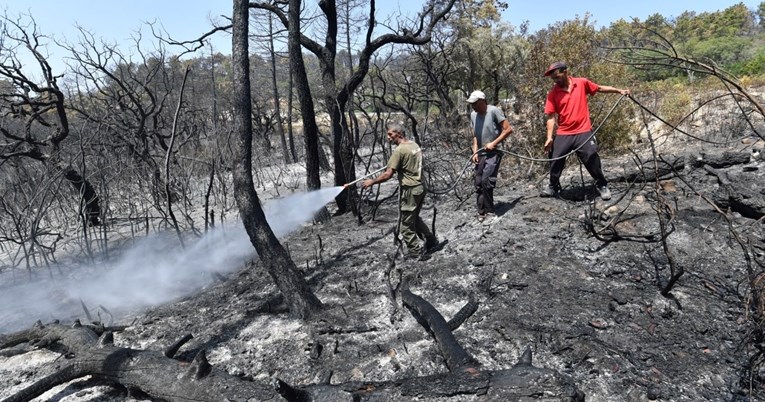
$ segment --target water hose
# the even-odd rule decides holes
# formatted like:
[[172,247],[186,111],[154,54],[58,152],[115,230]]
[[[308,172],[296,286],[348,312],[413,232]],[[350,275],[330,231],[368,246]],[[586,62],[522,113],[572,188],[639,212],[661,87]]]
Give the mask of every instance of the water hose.
[[583,141],[582,144],[565,154],[555,158],[536,158],[522,155],[509,151],[505,151],[499,149],[495,150],[505,155],[509,155],[520,159],[537,162],[550,162],[566,158],[575,153],[594,137],[608,118],[612,115],[619,103],[626,97],[632,97],[627,95],[622,95],[613,105],[610,110],[597,127],[592,131],[587,140]]
[[344,185],[344,187],[348,187],[366,178],[386,170],[387,166],[379,169],[361,177],[355,180]]
[[[580,149],[595,136],[605,122],[613,113],[622,100],[626,97],[633,98],[628,95],[622,95],[614,104],[600,123],[590,134],[586,141],[576,148],[565,154],[555,158],[538,158],[530,157],[518,154],[511,151],[507,151],[496,148],[493,150],[502,154],[508,155],[525,160],[539,162],[551,162],[557,160],[564,159],[575,153]],[[471,155],[463,168],[453,183],[444,189],[436,189],[430,188],[423,180],[423,184],[428,192],[435,195],[443,195],[451,191],[455,188],[470,166],[473,165],[473,158],[476,154],[481,155],[485,155],[485,149],[481,148]],[[386,166],[382,168],[345,185],[347,187],[365,178],[373,175],[385,170]]]

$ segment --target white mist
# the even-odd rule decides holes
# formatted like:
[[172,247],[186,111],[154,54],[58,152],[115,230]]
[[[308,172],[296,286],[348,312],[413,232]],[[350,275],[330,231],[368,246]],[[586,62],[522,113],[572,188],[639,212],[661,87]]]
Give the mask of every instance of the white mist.
[[[29,327],[37,320],[48,322],[58,318],[65,321],[86,316],[79,300],[86,304],[94,319],[99,312],[104,322],[109,318],[97,307],[101,305],[116,315],[120,312],[131,311],[168,302],[192,294],[211,282],[213,272],[225,273],[240,269],[247,260],[256,257],[255,251],[243,227],[237,224],[235,228],[216,228],[182,250],[176,238],[169,232],[150,236],[137,242],[116,261],[108,265],[74,268],[70,277],[39,281],[0,289],[0,334]],[[343,191],[343,187],[331,187],[305,193],[299,193],[265,202],[263,207],[269,224],[277,237],[284,237],[311,220],[318,211]]]

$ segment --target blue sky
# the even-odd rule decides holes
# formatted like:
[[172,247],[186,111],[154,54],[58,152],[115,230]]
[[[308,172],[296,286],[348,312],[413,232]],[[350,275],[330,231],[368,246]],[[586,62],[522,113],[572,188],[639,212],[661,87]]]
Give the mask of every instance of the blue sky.
[[503,15],[506,20],[517,26],[524,20],[529,20],[532,32],[546,27],[555,22],[574,18],[578,15],[583,17],[586,12],[590,13],[597,27],[608,26],[612,22],[622,18],[628,21],[633,17],[643,20],[651,14],[658,13],[668,18],[676,17],[685,11],[706,12],[712,12],[725,9],[739,3],[743,3],[750,9],[756,9],[762,0],[638,0],[628,1],[606,0],[574,1],[555,3],[550,2],[505,0],[509,3],[508,9]]
[[[129,1],[99,0],[7,0],[0,8],[8,16],[15,17],[22,13],[29,13],[35,18],[39,31],[58,39],[65,39],[71,43],[79,41],[75,24],[91,32],[98,39],[121,44],[130,42],[131,36],[147,22],[154,22],[176,39],[186,40],[195,38],[211,28],[210,18],[219,19],[221,14],[230,15],[232,6],[231,0],[133,0]],[[633,16],[643,20],[648,16],[657,12],[669,18],[674,17],[687,10],[699,12],[721,10],[740,2],[736,0],[649,0],[627,1],[601,0],[558,2],[521,1],[507,0],[510,8],[502,15],[506,21],[516,26],[528,19],[532,32],[553,23],[590,13],[597,27],[607,25],[621,17],[629,21]],[[413,15],[421,8],[423,0],[376,0],[380,17],[400,11],[405,15]],[[219,34],[214,43],[215,48],[224,53],[230,53],[230,36]],[[750,8],[757,8],[759,0],[742,1]],[[313,0],[304,0],[305,4],[312,6],[317,2]],[[151,36],[144,27],[143,36]]]

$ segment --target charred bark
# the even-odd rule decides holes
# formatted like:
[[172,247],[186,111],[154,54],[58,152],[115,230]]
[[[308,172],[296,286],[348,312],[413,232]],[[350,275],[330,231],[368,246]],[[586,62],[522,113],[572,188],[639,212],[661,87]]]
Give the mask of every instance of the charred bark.
[[321,308],[321,303],[312,292],[292,259],[276,237],[267,221],[259,199],[255,190],[252,173],[252,132],[248,44],[248,3],[244,0],[235,0],[234,4],[233,23],[233,48],[232,57],[233,61],[235,104],[235,116],[238,134],[234,153],[233,178],[235,195],[243,223],[248,235],[267,271],[279,289],[290,309],[290,313],[293,317],[308,318]]
[[729,167],[741,164],[749,163],[751,159],[751,152],[746,152],[724,151],[721,153],[700,153],[693,162],[694,167],[702,167],[706,165],[717,169]]
[[468,353],[462,348],[452,333],[449,325],[440,313],[429,303],[405,288],[401,292],[403,304],[410,310],[415,319],[432,334],[436,341],[450,371],[454,372],[461,369],[467,369],[479,367],[481,365]]
[[98,226],[100,223],[101,210],[99,201],[99,197],[92,184],[73,169],[69,168],[64,170],[64,176],[79,193],[83,204],[83,212],[85,221],[92,226]]
[[[253,398],[259,400],[270,400],[276,397],[275,391],[268,385],[245,381],[209,366],[203,350],[189,363],[168,358],[161,352],[116,347],[110,344],[98,345],[99,334],[91,328],[82,326],[73,328],[60,325],[45,326],[41,326],[12,335],[14,342],[23,339],[40,347],[60,346],[66,350],[66,356],[73,356],[64,368],[35,382],[2,402],[15,402],[28,401],[56,386],[89,375],[98,380],[129,389],[137,389],[154,398],[171,401],[199,401],[246,400]],[[0,341],[0,347],[5,347],[6,342]],[[110,333],[104,332],[102,338]]]

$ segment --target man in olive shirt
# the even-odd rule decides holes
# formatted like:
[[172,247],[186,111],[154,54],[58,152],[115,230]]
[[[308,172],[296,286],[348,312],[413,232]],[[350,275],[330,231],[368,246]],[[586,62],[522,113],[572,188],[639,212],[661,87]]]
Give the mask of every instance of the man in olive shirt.
[[[396,145],[387,165],[385,172],[373,179],[368,179],[362,182],[363,189],[386,181],[396,173],[400,186],[401,195],[400,202],[400,233],[408,251],[407,258],[422,258],[427,252],[432,251],[439,246],[439,242],[419,216],[425,195],[425,191],[422,181],[422,152],[418,144],[413,141],[407,139],[405,129],[400,124],[390,124],[387,131],[387,138],[390,143]],[[425,243],[423,248],[419,239],[424,239]]]

